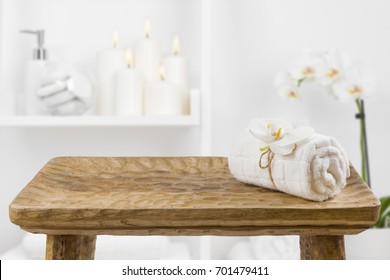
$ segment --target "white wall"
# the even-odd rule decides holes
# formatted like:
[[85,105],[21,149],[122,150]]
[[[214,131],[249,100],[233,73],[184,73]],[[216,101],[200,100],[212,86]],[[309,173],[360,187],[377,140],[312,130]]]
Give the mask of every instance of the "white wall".
[[[390,18],[388,14],[390,2],[385,0],[326,0],[212,0],[211,60],[212,104],[212,154],[227,155],[233,141],[252,118],[266,116],[290,119],[307,118],[318,132],[335,136],[346,149],[352,162],[359,168],[358,124],[354,117],[355,109],[354,104],[340,104],[318,89],[307,89],[304,99],[298,102],[283,101],[275,92],[273,77],[279,70],[283,69],[291,58],[306,47],[322,49],[341,48],[377,71],[379,81],[376,101],[366,102],[373,189],[379,195],[388,194],[386,162],[390,155],[387,143],[390,97],[387,91],[390,87],[388,64],[390,60]],[[20,28],[45,28],[47,32],[47,45],[53,59],[85,60],[91,62],[96,51],[109,45],[112,25],[120,27],[126,44],[142,35],[143,18],[148,15],[153,19],[155,36],[163,40],[165,52],[169,51],[171,38],[178,29],[182,36],[184,52],[191,60],[194,86],[199,85],[200,67],[200,1],[163,0],[36,0],[32,1],[12,0],[3,0],[6,13],[2,18],[4,35],[2,43],[5,60],[0,61],[4,74],[3,93],[11,98],[20,88],[23,63],[29,56],[32,40],[17,33]],[[0,128],[0,252],[16,243],[22,231],[8,222],[8,203],[49,158],[60,155],[179,155],[200,154],[198,129],[181,130],[117,129],[6,129]],[[3,108],[1,113],[13,108]]]
[[390,194],[387,179],[387,163],[390,153],[388,147],[389,128],[390,88],[389,70],[390,56],[390,18],[388,14],[390,2],[385,0],[340,0],[296,0],[292,1],[278,0],[217,0],[213,2],[212,59],[212,123],[213,127],[212,148],[214,154],[226,155],[229,151],[232,142],[253,117],[272,117],[290,119],[307,118],[317,132],[336,137],[346,149],[352,163],[360,170],[359,129],[358,121],[353,118],[356,111],[355,103],[340,103],[328,96],[319,88],[306,88],[303,100],[295,102],[282,100],[276,93],[273,83],[273,79],[276,73],[285,68],[289,61],[307,47],[323,50],[334,48],[340,48],[376,71],[379,82],[375,100],[366,103],[367,113],[367,125],[373,189],[379,195]]

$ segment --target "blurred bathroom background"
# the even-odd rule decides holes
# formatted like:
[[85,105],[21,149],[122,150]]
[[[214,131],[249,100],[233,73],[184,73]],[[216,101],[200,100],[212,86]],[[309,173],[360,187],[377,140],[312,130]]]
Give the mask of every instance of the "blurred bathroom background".
[[[390,70],[390,18],[388,14],[390,2],[385,0],[327,0],[209,0],[50,0],[0,0],[0,232],[0,254],[5,258],[44,258],[44,237],[28,235],[8,220],[8,204],[49,159],[58,156],[171,156],[206,155],[227,156],[232,144],[251,119],[258,117],[272,117],[293,120],[306,118],[318,133],[334,136],[344,147],[353,165],[360,170],[359,125],[355,117],[356,109],[353,103],[340,103],[322,92],[321,88],[307,87],[305,97],[295,102],[283,100],[277,95],[273,80],[277,72],[285,68],[287,63],[305,48],[324,50],[339,48],[375,71],[378,83],[374,98],[366,102],[368,143],[370,156],[372,190],[379,196],[390,194],[390,189],[386,178],[387,162],[390,157],[388,124],[390,103]],[[189,59],[191,88],[200,90],[200,104],[201,120],[199,125],[162,127],[158,126],[65,126],[30,126],[16,127],[2,123],[1,118],[16,114],[16,97],[23,89],[24,65],[30,58],[34,40],[18,32],[23,29],[46,29],[45,47],[49,50],[50,60],[71,63],[84,63],[93,70],[97,52],[110,46],[112,28],[119,28],[121,36],[121,45],[126,46],[143,36],[144,20],[148,16],[152,23],[153,37],[158,38],[163,45],[163,54],[170,53],[173,36],[180,34],[182,53]],[[222,259],[299,258],[298,239],[277,237],[226,238],[218,237],[122,237],[115,239],[102,237],[98,242],[97,258],[123,258]],[[361,258],[372,256],[374,246],[365,246]],[[134,244],[140,244],[149,251],[138,248]]]

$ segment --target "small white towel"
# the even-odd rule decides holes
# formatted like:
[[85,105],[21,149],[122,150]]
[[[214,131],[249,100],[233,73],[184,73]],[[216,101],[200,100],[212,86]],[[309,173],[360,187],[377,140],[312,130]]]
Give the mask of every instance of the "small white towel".
[[274,183],[273,185],[268,169],[262,169],[258,166],[261,153],[258,149],[266,145],[261,141],[253,136],[247,129],[240,140],[233,147],[231,153],[228,159],[230,172],[238,180],[250,184],[281,191],[296,196],[315,201],[323,201],[328,199],[337,195],[346,184],[346,180],[350,175],[349,162],[346,154],[342,147],[334,138],[321,135],[315,134],[297,146],[296,150],[292,154],[285,156],[275,154],[270,166]]

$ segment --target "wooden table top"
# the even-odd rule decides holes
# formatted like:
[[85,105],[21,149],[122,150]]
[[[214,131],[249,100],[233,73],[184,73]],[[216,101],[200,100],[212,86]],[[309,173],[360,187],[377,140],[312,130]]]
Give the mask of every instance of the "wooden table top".
[[286,194],[242,183],[234,179],[229,172],[226,158],[218,157],[125,157],[121,158],[103,157],[63,157],[50,160],[33,179],[18,195],[10,205],[10,220],[29,232],[52,234],[97,234],[130,235],[242,235],[320,234],[325,235],[354,234],[362,231],[373,225],[378,217],[380,203],[353,168],[346,188],[336,197],[324,202],[312,202]]

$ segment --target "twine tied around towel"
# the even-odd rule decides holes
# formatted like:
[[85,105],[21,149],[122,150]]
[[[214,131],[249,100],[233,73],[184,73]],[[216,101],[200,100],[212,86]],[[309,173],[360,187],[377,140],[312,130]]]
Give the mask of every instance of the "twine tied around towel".
[[[268,169],[269,176],[274,187],[277,189],[276,184],[275,186],[274,180],[272,174],[272,170],[271,165],[275,155],[275,153],[271,151],[272,150],[268,147],[265,151],[261,153],[259,161],[259,165],[258,163],[260,169]],[[264,156],[267,156],[267,160],[265,165],[263,165],[262,161]],[[294,148],[289,155],[293,153],[294,153],[297,148],[297,144],[295,144]]]

